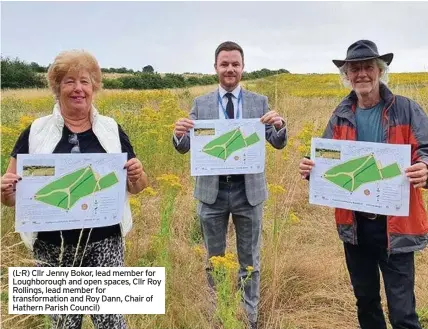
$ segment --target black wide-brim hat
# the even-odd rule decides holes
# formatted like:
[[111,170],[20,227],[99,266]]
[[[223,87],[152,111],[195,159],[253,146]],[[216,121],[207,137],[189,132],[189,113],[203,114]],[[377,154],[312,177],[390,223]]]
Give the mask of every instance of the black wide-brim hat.
[[339,68],[343,66],[347,62],[352,62],[361,61],[379,58],[386,62],[388,66],[392,61],[393,57],[393,53],[388,53],[383,55],[379,55],[377,47],[375,43],[369,40],[360,40],[350,45],[347,51],[347,57],[343,60],[333,60],[333,63]]

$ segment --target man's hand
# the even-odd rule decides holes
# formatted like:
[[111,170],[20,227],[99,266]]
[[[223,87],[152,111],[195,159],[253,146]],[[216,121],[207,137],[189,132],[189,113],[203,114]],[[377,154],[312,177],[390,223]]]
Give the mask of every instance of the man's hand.
[[306,158],[304,158],[300,161],[299,166],[299,172],[302,177],[302,179],[306,179],[309,176],[312,169],[315,165],[314,161],[311,160]]
[[180,138],[186,134],[189,130],[189,129],[193,128],[194,124],[192,120],[185,118],[180,118],[175,124],[175,126],[174,133],[177,138]]
[[414,164],[405,170],[406,174],[406,175],[409,179],[410,183],[412,183],[414,188],[423,187],[426,185],[428,178],[428,167],[425,163],[421,162],[419,162]]
[[127,169],[127,179],[128,179],[130,183],[135,183],[142,175],[144,173],[142,163],[136,158],[132,158],[125,164],[124,169]]
[[280,115],[275,111],[269,111],[261,117],[260,121],[265,124],[269,124],[274,126],[277,130],[282,128],[284,123],[284,121]]

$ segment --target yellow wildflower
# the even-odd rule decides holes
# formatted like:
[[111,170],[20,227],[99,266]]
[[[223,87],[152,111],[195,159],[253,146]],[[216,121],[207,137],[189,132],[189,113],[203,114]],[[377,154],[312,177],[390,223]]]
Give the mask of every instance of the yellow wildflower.
[[143,191],[143,193],[142,191],[143,195],[153,196],[157,195],[157,193],[153,188],[149,186],[150,187],[146,187]]
[[181,188],[182,186],[179,181],[180,181],[179,177],[175,175],[171,174],[163,174],[155,179],[165,186],[175,188]]
[[305,155],[310,153],[310,146],[303,145],[299,145],[298,147],[298,151],[302,154],[306,154]]
[[134,197],[131,197],[129,200],[131,207],[136,207],[140,206],[140,200],[139,202],[138,198]]
[[285,193],[285,189],[282,186],[274,184],[268,184],[268,188],[271,193],[274,194],[278,194]]
[[25,128],[29,126],[34,120],[34,117],[26,115],[24,115],[20,117],[20,126],[21,128]]
[[13,136],[17,134],[17,130],[13,128],[11,128],[3,125],[1,126],[0,127],[0,133],[3,135],[9,135]]
[[234,255],[230,253],[226,253],[226,255],[224,256],[211,256],[210,261],[215,270],[223,270],[234,271],[238,269],[239,265],[236,260]]
[[199,256],[202,257],[204,254],[204,250],[201,246],[197,245],[193,247],[194,252]]
[[293,224],[297,224],[301,221],[300,220],[297,215],[293,212],[290,212],[289,217],[289,219],[288,217],[290,223]]

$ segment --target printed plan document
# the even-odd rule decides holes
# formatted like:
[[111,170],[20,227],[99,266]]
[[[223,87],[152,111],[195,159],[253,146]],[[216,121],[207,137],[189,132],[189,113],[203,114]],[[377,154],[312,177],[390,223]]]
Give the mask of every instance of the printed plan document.
[[194,128],[190,130],[190,137],[191,175],[196,176],[219,175],[244,174],[249,174],[260,173],[264,171],[265,157],[265,125],[261,123],[259,118],[254,119],[205,120],[195,120]]
[[333,140],[329,139],[313,138],[311,148],[311,158],[315,163],[310,176],[310,184],[309,203],[384,215],[409,216],[409,205],[410,183],[404,172],[410,165],[411,150],[410,145],[396,145],[379,143]]
[[126,190],[126,169],[122,169],[128,159],[126,153],[113,154],[97,153],[89,154],[17,154],[17,174],[23,178],[17,185],[16,196],[16,232],[31,232],[64,230],[114,225],[121,221]]

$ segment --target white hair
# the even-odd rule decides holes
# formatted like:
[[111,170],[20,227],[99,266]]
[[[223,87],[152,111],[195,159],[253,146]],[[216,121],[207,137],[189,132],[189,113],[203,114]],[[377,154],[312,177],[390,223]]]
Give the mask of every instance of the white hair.
[[[387,84],[389,80],[389,74],[388,76],[389,68],[389,67],[386,62],[379,58],[373,59],[380,70],[380,81],[384,83],[385,84]],[[347,76],[348,62],[345,62],[345,64],[339,68],[340,78],[343,85],[348,88],[352,88],[352,87],[349,80]]]

